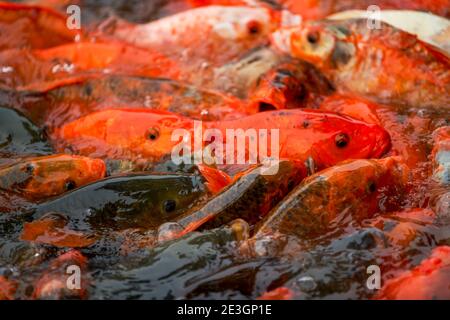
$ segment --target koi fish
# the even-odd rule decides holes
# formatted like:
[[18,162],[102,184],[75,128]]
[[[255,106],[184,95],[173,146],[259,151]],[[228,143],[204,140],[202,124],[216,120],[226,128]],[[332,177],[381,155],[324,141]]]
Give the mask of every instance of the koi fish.
[[256,110],[263,111],[280,109],[303,108],[312,106],[315,101],[321,96],[330,94],[334,91],[330,82],[317,70],[311,65],[300,60],[292,59],[289,61],[283,62],[277,65],[269,71],[259,77],[249,94],[250,100]]
[[387,281],[378,294],[375,295],[375,299],[421,300],[430,300],[443,299],[448,300],[450,297],[450,246],[440,246],[433,250],[429,258],[425,259],[416,267],[409,271],[407,271],[395,278]]
[[[214,78],[214,69],[241,56],[250,50],[268,43],[269,34],[274,31],[283,24],[288,24],[295,19],[288,14],[282,14],[267,8],[239,6],[207,6],[186,11],[145,24],[138,24],[118,23],[101,33],[100,37],[118,39],[138,46],[155,50],[178,62],[182,71],[181,80],[202,87],[201,83],[206,83]],[[201,73],[201,78],[197,75]]]
[[45,7],[33,5],[28,5],[4,2],[0,2],[0,33],[2,36],[0,42],[0,51],[15,48],[22,48],[43,49],[73,42],[77,39],[81,37],[82,33],[80,30],[70,30],[67,26],[67,17],[51,9]]
[[[409,171],[399,158],[391,157],[378,160],[349,160],[317,173],[306,179],[299,185],[277,206],[270,212],[257,228],[257,237],[267,234],[273,234],[277,233],[302,237],[306,234],[311,235],[318,234],[349,221],[361,221],[377,213],[399,205],[400,200],[399,195],[405,190],[405,186],[409,178]],[[380,206],[380,199],[385,199],[383,207]]]
[[218,192],[217,188],[208,189],[207,183],[214,184],[220,172],[216,169],[216,174],[210,171],[208,175],[204,177],[196,174],[147,174],[139,173],[114,176],[95,182],[53,199],[40,203],[31,212],[34,218],[38,219],[50,212],[56,212],[66,214],[71,220],[67,227],[77,231],[88,231],[97,226],[108,226],[121,229],[128,228],[156,228],[161,224],[180,215],[192,206],[206,199],[209,193]]
[[77,82],[90,76],[102,74],[107,70],[111,72],[130,75],[152,77],[164,76],[175,79],[179,76],[175,62],[156,52],[137,48],[132,46],[119,43],[101,43],[79,42],[81,43],[68,44],[42,50],[14,49],[1,52],[0,57],[0,63],[13,71],[1,73],[0,82],[4,87],[22,90],[45,91],[67,84]]
[[75,188],[100,179],[104,177],[106,169],[105,163],[101,160],[78,156],[74,156],[61,154],[26,159],[10,165],[0,167],[0,189],[14,192],[22,195],[27,198],[36,200],[58,195]]
[[[308,22],[299,27],[282,29],[274,34],[272,40],[278,49],[295,57],[312,63],[328,77],[336,86],[340,90],[372,98],[381,103],[421,108],[450,109],[450,76],[449,59],[429,46],[418,40],[416,36],[407,33],[381,22],[381,28],[372,30],[367,27],[367,19],[351,19],[342,21],[328,21]],[[404,72],[406,67],[409,72]]]
[[44,92],[21,92],[19,96],[20,102],[14,105],[37,124],[50,128],[59,127],[64,124],[96,111],[115,108],[136,108],[165,110],[187,116],[195,119],[208,120],[225,119],[242,116],[248,113],[247,103],[239,99],[214,91],[200,89],[177,81],[159,78],[148,78],[119,75],[104,75],[104,76],[85,79]]
[[[279,130],[279,158],[304,162],[309,158],[313,158],[318,168],[328,167],[340,161],[350,158],[378,158],[390,149],[390,139],[388,133],[378,125],[368,124],[343,116],[315,111],[301,110],[278,111],[264,112],[234,120],[203,122],[199,125],[205,130],[214,129],[226,137],[227,129],[256,130],[266,130],[263,134],[269,143],[272,139],[271,130]],[[187,144],[195,137],[193,120],[177,115],[161,111],[129,109],[127,110],[106,110],[90,114],[56,129],[52,134],[53,140],[60,150],[69,148],[79,154],[103,158],[144,158],[157,163],[164,156],[174,153],[183,146],[179,139],[188,133]],[[246,142],[245,151],[246,156],[255,156],[250,146]],[[180,134],[177,141],[172,135],[176,129],[186,130],[175,132]],[[232,136],[230,143],[234,143],[236,136]]]

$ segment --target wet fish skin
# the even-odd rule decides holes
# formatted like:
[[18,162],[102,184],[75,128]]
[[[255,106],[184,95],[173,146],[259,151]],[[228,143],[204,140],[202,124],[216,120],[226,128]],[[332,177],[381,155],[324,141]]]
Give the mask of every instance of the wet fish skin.
[[48,155],[53,153],[53,149],[45,137],[43,131],[20,113],[10,108],[1,106],[0,109],[0,157],[8,157],[24,155]]
[[269,211],[276,204],[306,176],[306,169],[303,164],[286,161],[280,161],[278,172],[273,175],[264,175],[265,168],[259,167],[252,169],[244,174],[232,184],[207,202],[193,208],[174,221],[182,228],[181,235],[197,229],[210,229],[219,227],[228,223],[235,219],[242,219],[252,226],[262,219]]
[[[391,206],[398,206],[401,201],[397,195],[404,191],[409,177],[409,171],[399,158],[392,157],[378,160],[349,160],[317,173],[306,179],[291,192],[279,205],[275,207],[257,227],[256,237],[268,234],[272,235],[276,233],[301,237],[321,234],[342,224],[349,223],[349,221],[357,222],[369,217],[378,212],[389,210],[389,201]],[[382,197],[385,201],[380,202]]]
[[67,215],[70,220],[70,227],[77,231],[90,231],[97,227],[120,229],[137,227],[146,228],[156,228],[161,224],[179,215],[207,195],[207,191],[204,186],[202,178],[198,175],[154,174],[142,174],[136,173],[119,176],[111,177],[95,182],[39,204],[31,213],[34,220],[49,212],[55,212]]

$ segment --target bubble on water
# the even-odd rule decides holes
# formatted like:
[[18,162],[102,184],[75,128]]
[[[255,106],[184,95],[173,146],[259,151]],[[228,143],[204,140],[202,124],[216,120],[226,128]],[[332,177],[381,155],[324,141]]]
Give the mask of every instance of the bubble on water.
[[12,73],[14,70],[14,68],[10,66],[3,66],[5,67],[0,67],[0,73]]
[[254,243],[254,251],[257,256],[261,257],[274,255],[277,250],[277,244],[271,236],[264,236],[256,239]]
[[167,241],[172,240],[178,237],[179,234],[183,231],[183,227],[177,223],[173,222],[169,222],[161,225],[158,229],[158,233],[157,238],[160,243]]
[[308,292],[312,291],[317,288],[317,284],[312,276],[303,276],[297,279],[297,283],[299,287],[302,291]]

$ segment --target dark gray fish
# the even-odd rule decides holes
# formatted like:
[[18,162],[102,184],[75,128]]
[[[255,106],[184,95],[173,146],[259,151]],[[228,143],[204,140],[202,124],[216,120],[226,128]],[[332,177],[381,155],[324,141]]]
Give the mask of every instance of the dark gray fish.
[[64,195],[39,204],[33,212],[33,218],[36,219],[49,212],[58,212],[68,216],[74,229],[86,231],[96,227],[109,227],[114,229],[137,228],[156,228],[161,224],[175,218],[207,195],[207,190],[201,176],[188,174],[180,175],[173,174],[169,175],[157,174],[131,174],[120,176],[112,177],[84,186]]

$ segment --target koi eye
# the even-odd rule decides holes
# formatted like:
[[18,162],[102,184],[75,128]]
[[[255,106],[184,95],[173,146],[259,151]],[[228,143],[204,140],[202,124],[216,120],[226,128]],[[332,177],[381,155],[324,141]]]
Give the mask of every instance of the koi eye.
[[158,139],[159,135],[160,135],[159,130],[158,128],[150,128],[147,132],[146,136],[147,138],[148,139],[153,141],[157,139]]
[[339,133],[341,134],[336,135],[335,139],[335,143],[338,148],[345,148],[348,144],[350,139],[348,135],[344,133]]
[[66,180],[65,187],[66,191],[68,191],[72,190],[76,188],[76,183],[72,180],[68,180],[67,182]]
[[373,193],[375,192],[377,188],[376,189],[376,184],[374,182],[370,182],[368,185],[367,189],[369,193]]
[[247,23],[247,29],[249,33],[250,34],[255,35],[259,33],[261,29],[261,26],[259,22],[257,21],[252,20]]
[[173,212],[176,208],[176,202],[173,200],[165,200],[163,204],[164,211],[167,213]]
[[320,40],[320,33],[316,31],[312,31],[307,34],[307,41],[311,44],[317,44]]
[[30,174],[34,174],[33,173],[35,169],[35,166],[33,164],[29,164],[25,167],[26,173]]

